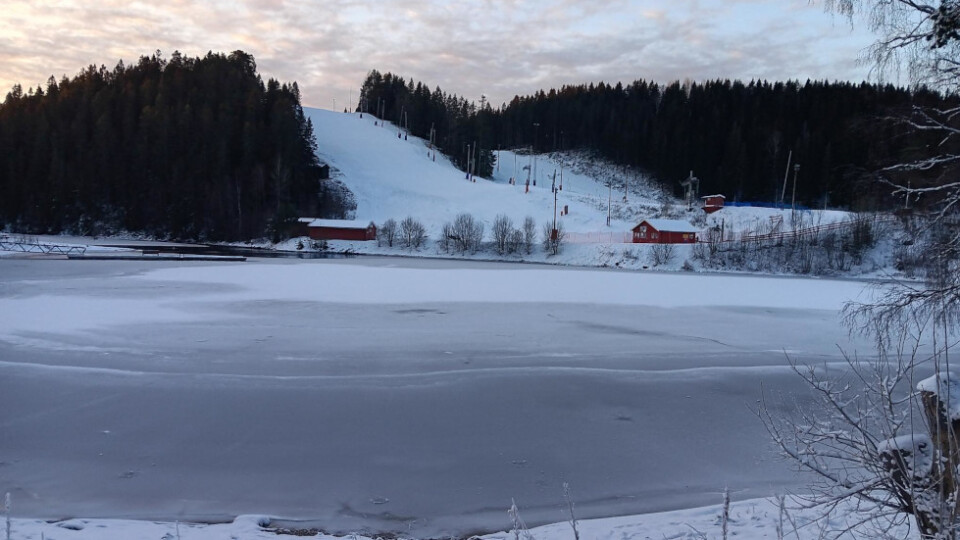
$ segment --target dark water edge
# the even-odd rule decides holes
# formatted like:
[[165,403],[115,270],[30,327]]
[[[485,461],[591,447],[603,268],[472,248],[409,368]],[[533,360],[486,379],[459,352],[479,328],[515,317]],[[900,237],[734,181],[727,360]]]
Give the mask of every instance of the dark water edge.
[[113,247],[140,250],[149,253],[168,255],[215,256],[238,256],[245,257],[268,258],[305,259],[342,259],[360,256],[359,254],[350,252],[316,251],[283,251],[266,248],[248,247],[224,245],[188,244],[174,244],[166,245],[160,244],[147,246],[119,243],[109,244],[99,244],[105,247]]

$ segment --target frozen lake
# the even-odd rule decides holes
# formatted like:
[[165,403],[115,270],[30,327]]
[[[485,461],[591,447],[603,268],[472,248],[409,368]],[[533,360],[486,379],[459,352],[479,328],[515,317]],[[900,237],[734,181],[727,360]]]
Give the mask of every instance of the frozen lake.
[[1,260],[0,265],[0,490],[13,493],[16,515],[53,518],[73,516],[216,520],[252,512],[305,521],[329,531],[403,531],[426,537],[505,528],[512,497],[529,524],[563,520],[561,483],[569,481],[580,518],[635,513],[714,504],[728,485],[738,499],[768,496],[802,484],[790,465],[776,457],[754,412],[761,390],[804,397],[803,388],[787,366],[784,349],[803,362],[842,362],[838,346],[870,353],[869,343],[851,341],[837,319],[841,303],[862,294],[863,282],[642,273],[443,261],[366,258],[312,261],[256,261],[227,264]]

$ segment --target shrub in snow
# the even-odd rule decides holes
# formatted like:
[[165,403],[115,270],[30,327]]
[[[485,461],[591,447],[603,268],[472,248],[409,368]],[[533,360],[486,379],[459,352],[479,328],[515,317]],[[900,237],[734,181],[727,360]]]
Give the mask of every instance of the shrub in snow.
[[693,247],[693,257],[706,268],[729,268],[741,270],[768,272],[787,272],[818,275],[848,272],[858,265],[864,271],[871,271],[863,265],[869,260],[865,257],[889,231],[874,218],[859,216],[834,224],[821,225],[815,217],[811,217],[808,212],[797,212],[795,217],[788,221],[793,224],[789,227],[779,221],[759,224],[756,228],[735,233],[728,229],[724,239],[717,228],[707,229],[701,237],[701,242]]
[[393,219],[387,219],[377,230],[377,238],[378,246],[385,245],[392,248],[397,236],[397,222]]
[[399,232],[400,243],[403,248],[414,249],[421,247],[427,240],[427,236],[425,226],[419,221],[411,217],[407,217],[400,223]]
[[874,218],[862,213],[858,213],[847,219],[847,235],[845,245],[846,249],[854,259],[854,263],[858,265],[861,264],[864,253],[869,249],[876,245],[876,238],[874,234]]
[[560,252],[564,242],[565,236],[565,231],[562,222],[557,222],[555,231],[552,227],[550,223],[544,223],[542,228],[543,240],[543,245],[544,251],[556,255]]
[[652,244],[649,253],[649,261],[652,266],[657,266],[669,264],[673,259],[675,255],[675,244]]
[[523,228],[523,242],[524,250],[528,255],[532,253],[533,247],[536,242],[536,226],[535,221],[531,216],[527,216],[524,221]]
[[534,540],[534,537],[533,537],[524,521],[520,515],[519,510],[514,499],[508,512],[508,514],[512,523],[512,528],[514,535],[514,540],[519,540],[522,538],[525,540]]
[[507,244],[507,251],[510,253],[517,253],[524,249],[524,235],[522,231],[518,229],[513,229],[510,233]]
[[497,253],[502,255],[508,252],[508,243],[514,229],[512,220],[504,214],[498,214],[495,219],[491,231],[493,236],[494,244]]
[[452,224],[446,224],[444,227],[444,234],[449,241],[452,248],[459,253],[463,253],[470,251],[475,253],[480,249],[483,237],[484,229],[484,225],[468,213],[462,213],[457,216]]
[[441,236],[439,244],[440,248],[443,252],[448,253],[452,251],[453,241],[453,227],[452,223],[444,223],[442,227]]
[[696,211],[693,215],[689,220],[690,223],[696,227],[701,228],[706,227],[707,223],[707,213],[700,211]]

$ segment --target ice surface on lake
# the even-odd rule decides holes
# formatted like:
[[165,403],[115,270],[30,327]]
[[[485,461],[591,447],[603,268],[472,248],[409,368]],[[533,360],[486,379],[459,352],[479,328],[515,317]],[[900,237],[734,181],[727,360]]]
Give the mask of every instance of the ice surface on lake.
[[802,362],[843,363],[836,344],[869,352],[869,343],[851,342],[836,316],[840,304],[861,294],[862,282],[661,274],[399,259],[361,259],[235,264],[86,261],[4,261],[0,267],[0,425],[0,491],[12,491],[21,516],[130,517],[167,520],[224,519],[251,513],[310,520],[328,531],[401,531],[430,536],[506,529],[506,509],[515,497],[529,524],[562,521],[562,483],[569,482],[583,518],[712,504],[726,485],[740,498],[764,497],[802,483],[789,465],[775,456],[753,411],[761,390],[803,397],[805,389],[788,367],[783,349]]

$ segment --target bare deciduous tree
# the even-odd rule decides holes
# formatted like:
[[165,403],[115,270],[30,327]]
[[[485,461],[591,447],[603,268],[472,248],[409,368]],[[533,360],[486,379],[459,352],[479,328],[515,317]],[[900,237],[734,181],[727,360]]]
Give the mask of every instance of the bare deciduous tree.
[[445,225],[444,230],[454,249],[460,253],[464,253],[468,251],[476,252],[480,249],[482,241],[484,229],[483,223],[479,222],[470,214],[463,213],[457,216],[452,224]]
[[422,246],[427,239],[425,226],[419,221],[411,217],[407,217],[400,223],[399,232],[400,242],[401,246],[410,249],[416,249]]
[[393,219],[387,219],[377,230],[377,238],[378,246],[385,244],[389,247],[392,247],[397,237],[397,222]]
[[[958,535],[958,477],[960,462],[960,418],[956,413],[960,387],[951,398],[949,389],[960,382],[936,366],[944,366],[950,346],[937,337],[932,356],[924,352],[925,332],[931,321],[914,320],[907,331],[891,334],[878,327],[878,356],[872,360],[846,355],[846,369],[837,370],[790,364],[814,392],[814,404],[797,410],[794,416],[784,417],[771,414],[765,399],[759,413],[779,450],[815,477],[808,493],[795,496],[805,507],[820,509],[823,518],[837,518],[833,514],[851,500],[858,513],[854,518],[823,521],[827,523],[843,522],[844,526],[828,531],[826,537],[839,537],[853,529],[868,536],[878,537],[911,518],[924,539],[956,539]],[[919,381],[921,374],[932,371],[936,375]]]
[[[890,537],[898,524],[913,524],[922,539],[955,540],[960,538],[960,376],[950,371],[950,352],[956,340],[960,291],[958,259],[957,209],[960,205],[960,181],[955,180],[957,172],[960,109],[932,110],[918,107],[896,120],[913,129],[914,137],[935,133],[941,138],[932,155],[889,165],[878,172],[881,180],[906,197],[929,196],[926,229],[932,239],[925,247],[931,262],[924,282],[884,284],[869,302],[847,304],[843,312],[850,329],[873,336],[878,349],[875,359],[846,356],[847,366],[839,373],[792,364],[814,392],[818,406],[799,409],[794,417],[774,416],[764,404],[758,411],[778,447],[790,458],[817,479],[802,500],[831,518],[845,503],[855,510],[842,527],[827,532],[834,538],[855,530],[870,538]],[[852,17],[861,12],[868,15],[872,29],[881,34],[870,53],[880,74],[903,66],[917,85],[926,84],[952,92],[960,88],[960,1],[940,0],[938,6],[926,0],[825,0],[828,8]],[[912,185],[910,174],[922,171],[937,178],[927,186]],[[854,242],[866,240],[874,232],[854,223]]]
[[668,264],[674,259],[675,253],[675,245],[668,243],[651,244],[649,262],[654,266],[658,266]]
[[535,221],[531,216],[527,216],[524,221],[523,228],[523,240],[524,250],[528,255],[532,253],[533,247],[536,242],[536,225]]
[[493,236],[495,248],[498,254],[502,255],[507,253],[509,240],[514,229],[512,220],[504,214],[498,214],[495,219],[491,231]]
[[519,253],[524,245],[524,233],[519,229],[513,229],[509,236],[507,244],[507,251],[510,253]]
[[448,222],[443,224],[441,232],[440,247],[442,251],[448,253],[452,251],[453,241],[453,228],[452,224]]
[[866,51],[864,60],[873,63],[875,74],[882,78],[892,77],[906,78],[915,83],[950,91],[960,88],[960,39],[957,32],[960,27],[960,5],[954,0],[824,0],[826,8],[855,20],[860,16],[864,17],[871,30],[878,35],[878,40]]

